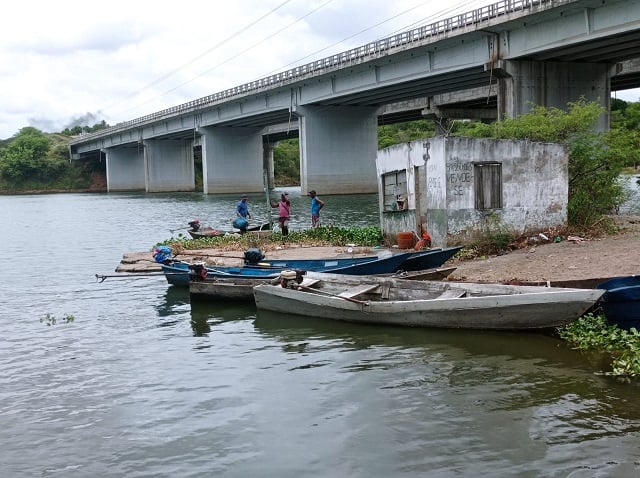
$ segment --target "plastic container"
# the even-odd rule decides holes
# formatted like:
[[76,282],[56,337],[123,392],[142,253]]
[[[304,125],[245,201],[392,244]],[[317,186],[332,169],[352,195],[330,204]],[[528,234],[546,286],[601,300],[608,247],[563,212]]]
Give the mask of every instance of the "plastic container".
[[409,249],[413,247],[415,242],[415,236],[414,232],[409,231],[407,232],[397,232],[397,241],[399,249]]

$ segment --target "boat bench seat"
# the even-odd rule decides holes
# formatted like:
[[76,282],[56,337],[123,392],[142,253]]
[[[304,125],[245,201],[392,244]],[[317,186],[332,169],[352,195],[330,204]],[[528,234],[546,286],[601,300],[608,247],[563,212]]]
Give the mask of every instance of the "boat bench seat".
[[319,282],[319,279],[312,279],[304,278],[302,282],[298,285],[300,286],[305,287],[311,287]]
[[465,297],[467,293],[465,290],[453,289],[446,289],[446,290],[436,297],[434,298],[437,299],[447,299],[460,298]]
[[362,284],[342,292],[337,295],[345,298],[352,298],[356,296],[364,293],[369,292],[379,287],[379,284]]

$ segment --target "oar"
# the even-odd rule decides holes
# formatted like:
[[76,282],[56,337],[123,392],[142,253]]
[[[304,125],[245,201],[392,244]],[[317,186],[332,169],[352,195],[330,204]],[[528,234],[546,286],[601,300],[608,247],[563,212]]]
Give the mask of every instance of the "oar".
[[318,289],[301,285],[297,285],[298,288],[307,290],[313,292],[318,293],[337,298],[345,300],[356,303],[362,305],[367,305],[368,302],[355,299],[348,297],[346,297],[331,293]]
[[125,275],[103,275],[95,274],[96,279],[101,283],[105,281],[108,278],[119,278],[142,277],[158,276],[171,275],[180,275],[189,274],[186,270],[184,273],[176,272],[160,272],[138,273],[140,274],[134,273],[128,273]]
[[188,229],[191,227],[189,226],[185,226],[187,227],[183,227],[175,229],[169,229],[169,230],[172,234],[177,231],[182,230]]

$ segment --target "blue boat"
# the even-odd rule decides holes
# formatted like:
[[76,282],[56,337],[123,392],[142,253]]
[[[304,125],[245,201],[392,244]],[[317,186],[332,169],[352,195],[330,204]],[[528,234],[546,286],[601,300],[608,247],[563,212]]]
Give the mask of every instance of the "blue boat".
[[[390,257],[388,256],[364,256],[366,257],[348,258],[313,259],[264,259],[260,260],[254,259],[250,261],[245,259],[245,267],[254,268],[284,268],[317,271],[335,272],[335,270],[363,263],[369,263]],[[377,262],[386,269],[398,261],[398,265],[392,270],[362,273],[367,274],[376,274],[394,272],[401,270],[408,272],[435,268],[439,267],[461,250],[462,246],[443,248],[438,248],[422,251],[393,254],[394,259],[383,263]]]
[[201,279],[208,278],[262,278],[266,279],[271,278],[278,277],[282,269],[280,268],[261,268],[231,267],[206,266],[203,270],[196,264],[180,261],[176,261],[166,264],[162,264],[162,269],[169,284],[189,286],[190,275],[199,276],[201,271],[206,271],[206,275],[200,277]]
[[[200,278],[274,278],[284,269],[290,269],[340,274],[359,275],[368,275],[387,274],[400,271],[429,269],[440,266],[455,254],[461,248],[448,248],[446,249],[435,249],[424,251],[399,253],[381,257],[374,256],[355,258],[325,259],[281,259],[259,262],[240,267],[206,266],[206,275],[201,275]],[[188,285],[190,272],[195,275],[201,272],[191,271],[189,262],[175,261],[167,264],[162,264],[162,268],[169,284],[178,285]],[[420,268],[405,269],[404,264],[410,261],[410,267],[417,267],[416,264],[430,264]]]
[[399,270],[407,271],[407,272],[431,269],[436,268],[441,266],[459,252],[464,246],[456,246],[440,249],[434,249],[428,250],[426,254],[415,253],[409,257],[399,266]]
[[610,279],[596,286],[596,288],[606,290],[600,301],[605,317],[610,324],[616,325],[621,328],[628,330],[633,327],[640,331],[640,275],[631,275],[633,276],[619,277]]

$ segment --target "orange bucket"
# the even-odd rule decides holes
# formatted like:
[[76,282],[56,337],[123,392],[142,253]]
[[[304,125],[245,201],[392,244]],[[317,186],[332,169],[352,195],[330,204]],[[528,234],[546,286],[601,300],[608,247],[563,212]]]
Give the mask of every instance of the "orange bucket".
[[397,237],[398,247],[401,249],[409,249],[413,247],[414,243],[415,233],[413,232],[398,232]]

